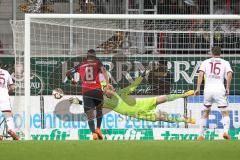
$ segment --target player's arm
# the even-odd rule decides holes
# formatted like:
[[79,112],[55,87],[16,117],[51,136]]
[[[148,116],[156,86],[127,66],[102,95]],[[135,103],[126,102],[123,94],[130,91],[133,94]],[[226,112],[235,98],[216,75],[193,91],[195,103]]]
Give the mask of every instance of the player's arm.
[[74,80],[74,74],[77,73],[80,66],[80,64],[77,65],[66,72],[66,76],[69,81],[70,79],[72,83],[76,83]]
[[15,90],[15,85],[13,84],[12,84],[8,85],[8,87],[9,93],[13,93]]
[[230,91],[230,87],[232,78],[233,71],[231,67],[229,62],[227,62],[226,65],[226,74],[227,72],[226,77],[226,95],[229,95]]
[[197,83],[197,87],[195,91],[195,95],[199,95],[200,93],[200,87],[202,83],[204,75],[204,72],[200,70],[198,76]]
[[109,83],[109,77],[105,67],[103,65],[101,61],[99,59],[99,64],[100,70],[104,78],[104,86],[101,86],[105,89],[103,90],[107,89],[108,91],[108,89],[114,91],[115,91],[114,87]]
[[109,81],[109,77],[105,68],[102,64],[100,68],[101,70],[102,75],[103,74],[105,80],[106,86],[107,87],[111,87],[110,89],[113,89],[111,85],[110,85]]
[[206,61],[202,62],[201,67],[200,65],[199,72],[197,82],[197,87],[194,94],[197,95],[201,94],[200,93],[200,89],[204,76],[204,75],[206,71],[205,66],[205,62]]
[[12,79],[9,73],[9,76],[7,77],[9,77],[7,82],[8,86],[8,90],[10,94],[14,92],[15,90],[15,84],[14,84]]
[[143,79],[146,75],[147,73],[148,75],[149,71],[148,69],[146,70],[142,73],[139,74],[141,75],[137,78],[135,80],[132,84],[127,87],[122,89],[121,91],[122,91],[126,94],[130,94],[136,90],[136,89],[141,83]]
[[230,70],[227,74],[226,81],[226,95],[229,95],[230,91],[230,87],[232,78],[232,73]]
[[124,93],[126,95],[130,94],[136,90],[136,89],[141,83],[143,79],[143,77],[138,77],[138,79],[137,77],[133,83],[130,84],[132,85],[128,85],[130,86],[124,88],[117,92],[120,94]]

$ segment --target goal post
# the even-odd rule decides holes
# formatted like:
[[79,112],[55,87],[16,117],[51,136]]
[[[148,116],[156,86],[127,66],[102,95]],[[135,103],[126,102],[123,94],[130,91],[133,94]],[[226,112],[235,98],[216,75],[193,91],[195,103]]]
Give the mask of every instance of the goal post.
[[[50,92],[55,88],[62,88],[67,97],[81,95],[80,89],[82,88],[64,84],[64,72],[72,66],[75,65],[84,58],[88,49],[95,49],[98,56],[107,68],[111,81],[116,88],[122,88],[128,85],[143,71],[150,67],[151,71],[134,94],[140,97],[182,93],[189,89],[194,89],[197,74],[197,70],[202,60],[206,59],[210,50],[213,45],[218,45],[222,47],[224,57],[229,60],[236,75],[233,80],[232,95],[238,95],[240,92],[237,88],[240,81],[239,77],[240,73],[237,66],[240,61],[240,32],[239,27],[240,15],[175,15],[115,14],[25,14],[25,20],[12,22],[14,38],[15,64],[23,64],[24,68],[22,73],[24,76],[24,90],[19,88],[19,95],[24,96],[24,100],[20,99],[17,101],[23,101],[24,105],[23,110],[25,114],[25,122],[24,129],[25,139],[33,139],[32,135],[39,133],[46,132],[51,128],[52,134],[58,134],[53,129],[64,129],[63,131],[73,139],[77,133],[79,139],[85,132],[86,128],[82,127],[82,123],[75,122],[79,125],[75,134],[68,128],[61,128],[65,121],[59,120],[53,122],[54,116],[54,107],[60,102],[53,99]],[[116,122],[117,126],[110,128],[105,119],[103,128],[105,133],[120,134],[127,132],[131,133],[140,132],[144,135],[143,129],[152,136],[145,135],[145,139],[156,139],[154,133],[159,132],[158,128],[184,128],[185,124],[151,123],[150,127],[143,126],[133,126],[133,128],[123,128],[125,127],[122,121]],[[193,117],[199,118],[197,107],[201,106],[201,102],[195,98],[191,98],[187,103],[184,99],[161,106],[166,112],[183,114],[189,110]],[[44,99],[45,107],[50,107],[44,109],[46,113],[45,120],[47,124],[43,125],[47,129],[39,130],[38,125],[38,120],[37,109],[33,107],[35,100],[39,99],[39,93],[43,93]],[[188,125],[189,130],[199,127],[197,125]],[[184,103],[190,104],[187,108],[184,109]],[[129,121],[120,115],[124,122]],[[109,112],[109,116],[115,115],[115,113]],[[76,80],[79,80],[79,76],[75,75]],[[149,123],[144,122],[140,122],[145,125]],[[52,124],[59,123],[57,127]],[[239,111],[235,106],[233,109]],[[236,103],[235,99],[232,103]],[[222,126],[214,126],[217,128]]]
[[30,123],[29,125],[30,119],[30,112],[27,111],[31,108],[30,103],[30,96],[31,98],[30,89],[30,84],[31,66],[30,56],[31,58],[30,50],[31,52],[30,47],[31,41],[30,36],[31,32],[30,31],[30,16],[29,18],[26,14],[25,18],[24,29],[25,27],[24,36],[24,85],[24,92],[25,98],[24,96],[25,112],[25,135],[27,140],[30,139]]

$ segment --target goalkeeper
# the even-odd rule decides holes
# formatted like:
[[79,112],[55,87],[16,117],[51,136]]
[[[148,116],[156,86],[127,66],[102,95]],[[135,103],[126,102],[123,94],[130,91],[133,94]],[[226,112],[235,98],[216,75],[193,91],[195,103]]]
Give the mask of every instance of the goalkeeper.
[[106,86],[105,80],[101,81],[103,91],[107,97],[104,101],[103,107],[106,108],[111,109],[121,114],[139,119],[150,121],[156,121],[177,122],[183,122],[195,124],[195,119],[182,116],[178,117],[173,117],[169,114],[165,112],[159,110],[157,111],[156,109],[158,104],[165,103],[163,102],[173,101],[180,98],[183,98],[194,95],[194,90],[190,90],[183,94],[177,94],[163,95],[155,97],[141,98],[135,98],[130,95],[131,93],[135,91],[135,90],[142,81],[144,77],[138,77],[131,85],[125,88],[121,89],[117,91],[108,87],[104,87]]
[[[103,107],[106,108],[113,110],[118,113],[135,118],[144,120],[149,121],[159,121],[172,122],[170,123],[177,122],[182,122],[195,124],[195,119],[182,116],[174,117],[167,113],[159,110],[157,110],[157,105],[165,102],[172,101],[177,100],[175,99],[183,98],[194,95],[194,90],[190,90],[183,94],[177,94],[163,95],[154,97],[142,98],[135,98],[130,95],[133,91],[134,92],[143,79],[143,77],[140,77],[136,78],[134,82],[129,86],[120,90],[116,91],[111,87],[107,86],[105,81],[103,77],[100,76],[100,77],[102,88],[106,96],[103,103]],[[81,104],[78,99],[71,99],[70,101],[74,103],[78,103]],[[77,100],[78,102],[75,101]]]

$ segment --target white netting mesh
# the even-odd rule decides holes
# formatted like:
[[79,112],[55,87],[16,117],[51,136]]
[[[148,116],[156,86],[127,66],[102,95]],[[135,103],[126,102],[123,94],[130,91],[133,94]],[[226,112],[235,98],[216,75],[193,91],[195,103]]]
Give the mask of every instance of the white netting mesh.
[[[81,95],[81,87],[77,87],[67,84],[63,84],[66,71],[83,60],[87,50],[92,48],[96,50],[99,58],[104,64],[109,72],[112,84],[117,88],[123,88],[133,82],[135,78],[139,76],[140,72],[150,67],[151,71],[134,94],[144,97],[151,95],[160,95],[174,93],[182,93],[189,89],[193,89],[197,74],[197,70],[202,60],[206,59],[211,46],[216,45],[221,46],[224,56],[231,64],[235,73],[239,74],[237,66],[240,60],[238,55],[240,42],[239,24],[239,20],[211,20],[207,19],[203,20],[154,20],[144,19],[140,20],[114,19],[74,19],[34,18],[30,20],[31,28],[30,32],[31,78],[31,98],[37,101],[36,108],[31,111],[32,117],[36,116],[40,113],[38,101],[39,97],[35,95],[41,94],[45,96],[45,103],[46,125],[46,129],[65,129],[74,128],[73,122],[55,119],[54,118],[53,110],[57,102],[52,99],[51,93],[54,88],[62,88],[67,95]],[[176,123],[172,124],[161,122],[157,122],[153,123],[144,121],[130,120],[125,116],[112,113],[105,115],[103,126],[105,134],[123,134],[128,132],[132,133],[146,131],[145,139],[154,139],[155,130],[159,130],[155,128],[180,128],[185,127],[183,123]],[[200,112],[197,108],[202,105],[200,98],[191,98],[187,104],[182,100],[162,105],[162,109],[173,114],[184,114],[184,105],[188,107],[188,114],[192,109],[192,115],[198,120],[200,117]],[[12,23],[13,24],[16,59],[16,63],[23,64],[24,52],[24,21],[17,21]],[[89,134],[87,127],[86,122],[76,122],[76,126],[79,139],[88,139],[83,135]],[[239,78],[235,76],[233,81],[233,85],[231,95],[239,94],[238,86]],[[33,135],[40,126],[32,118],[31,121],[32,125],[31,128]],[[214,125],[210,124],[211,128],[222,128],[219,126],[220,117],[216,115]],[[233,113],[240,111],[232,104]],[[18,90],[20,94],[24,94],[23,90],[19,86]],[[191,128],[197,128],[199,125],[190,125]],[[113,118],[114,123],[109,121],[108,117]],[[76,135],[71,131],[67,131],[71,134]],[[77,74],[75,80],[79,80]],[[236,102],[234,97],[232,103]],[[213,115],[218,113],[213,111]],[[128,125],[129,121],[132,125]]]

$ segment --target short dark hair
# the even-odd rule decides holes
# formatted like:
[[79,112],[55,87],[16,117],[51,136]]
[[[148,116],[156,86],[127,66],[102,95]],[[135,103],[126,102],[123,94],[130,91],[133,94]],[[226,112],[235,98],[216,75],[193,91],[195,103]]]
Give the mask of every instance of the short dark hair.
[[214,48],[213,46],[211,50],[213,55],[220,55],[221,53],[221,47],[217,46],[214,46]]
[[87,57],[96,57],[96,53],[94,49],[89,49],[87,53]]

